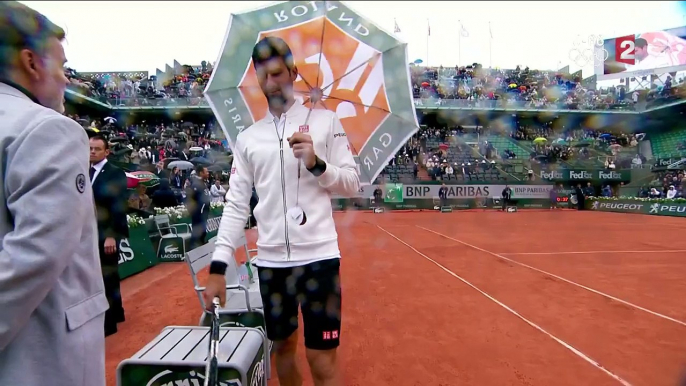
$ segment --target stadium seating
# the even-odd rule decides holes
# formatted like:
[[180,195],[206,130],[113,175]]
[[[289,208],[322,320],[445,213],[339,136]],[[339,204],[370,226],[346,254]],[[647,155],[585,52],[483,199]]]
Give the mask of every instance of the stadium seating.
[[681,129],[670,130],[670,131],[658,133],[651,136],[651,144],[654,158],[666,158],[676,156],[686,156],[686,129],[680,128]]
[[[468,145],[459,142],[453,139],[443,154],[437,158],[440,163],[446,163],[452,166],[454,173],[450,174],[445,173],[440,177],[447,181],[455,181],[459,182],[474,181],[484,182],[489,181],[503,181],[508,179],[495,167],[495,161],[492,162],[488,160]],[[442,142],[436,138],[428,138],[426,144],[426,149],[438,149]]]
[[[529,159],[531,152],[531,150],[524,147],[507,137],[500,136],[496,135],[490,135],[486,137],[486,141],[490,142],[497,150],[499,155],[503,158],[503,151],[508,150],[514,153],[518,159]],[[530,145],[530,141],[528,144]],[[525,144],[522,145],[526,146]]]

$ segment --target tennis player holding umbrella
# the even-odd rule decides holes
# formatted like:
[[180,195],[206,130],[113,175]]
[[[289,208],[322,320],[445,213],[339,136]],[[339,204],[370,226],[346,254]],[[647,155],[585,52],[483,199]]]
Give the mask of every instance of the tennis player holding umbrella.
[[[234,146],[234,158],[230,183],[205,293],[206,304],[211,305],[214,297],[219,297],[223,306],[225,299],[225,271],[234,254],[250,211],[249,205],[253,183],[260,200],[254,212],[259,230],[257,262],[268,338],[274,341],[275,359],[280,385],[302,385],[302,378],[296,363],[296,350],[298,338],[298,308],[302,309],[307,357],[315,385],[341,385],[335,360],[341,334],[341,292],[339,270],[340,251],[331,206],[331,193],[347,196],[356,195],[360,184],[355,163],[343,128],[335,113],[321,109],[310,109],[295,101],[293,85],[298,75],[291,50],[281,38],[268,37],[259,41],[254,48],[252,57],[260,87],[268,101],[269,109],[267,116],[240,133]],[[311,90],[314,105],[321,90]]]

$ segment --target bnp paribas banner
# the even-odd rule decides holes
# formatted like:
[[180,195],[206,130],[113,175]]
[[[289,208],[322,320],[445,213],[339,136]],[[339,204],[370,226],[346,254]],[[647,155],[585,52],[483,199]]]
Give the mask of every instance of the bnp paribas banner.
[[[447,199],[453,199],[486,198],[500,197],[506,185],[446,185],[447,191]],[[430,199],[437,198],[441,185],[413,185],[393,184],[395,190],[402,189],[402,200],[411,199]],[[553,185],[508,185],[513,191],[512,199],[548,199],[550,195]],[[357,198],[372,198],[374,190],[380,185],[369,185],[361,188],[356,197]],[[387,189],[387,185],[382,185],[381,189]],[[344,198],[339,196],[334,198]]]
[[628,199],[606,200],[589,199],[587,204],[591,210],[598,211],[626,213],[654,215],[686,217],[686,203],[680,202],[654,202]]

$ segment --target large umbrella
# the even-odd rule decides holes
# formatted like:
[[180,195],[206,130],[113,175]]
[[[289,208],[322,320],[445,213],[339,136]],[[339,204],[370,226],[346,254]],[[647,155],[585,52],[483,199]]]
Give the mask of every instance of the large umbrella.
[[299,75],[294,86],[297,97],[309,108],[325,108],[336,112],[345,130],[351,149],[360,167],[360,177],[363,184],[369,184],[377,177],[388,161],[418,129],[407,63],[407,44],[399,41],[389,32],[383,30],[353,10],[346,4],[336,1],[290,1],[271,5],[257,10],[231,15],[228,30],[214,71],[205,92],[205,96],[223,130],[232,149],[239,132],[266,115],[268,103],[258,85],[251,59],[254,44],[264,37],[275,36],[284,40],[290,47]]
[[133,175],[129,173],[125,173],[127,180],[127,188],[129,189],[134,188],[138,185],[139,179]]
[[212,164],[212,161],[204,157],[195,157],[190,159],[190,162],[194,164],[199,164],[208,165]]
[[191,162],[178,160],[177,161],[173,161],[168,164],[167,167],[169,169],[178,168],[181,170],[189,170],[193,168],[194,166]]
[[139,184],[141,184],[147,187],[151,187],[159,185],[159,177],[155,174],[151,172],[147,171],[135,171],[127,173],[127,177],[130,176],[137,179]]
[[546,140],[548,139],[541,137],[537,137],[539,138],[534,139],[533,143],[536,144],[542,144],[548,141]]

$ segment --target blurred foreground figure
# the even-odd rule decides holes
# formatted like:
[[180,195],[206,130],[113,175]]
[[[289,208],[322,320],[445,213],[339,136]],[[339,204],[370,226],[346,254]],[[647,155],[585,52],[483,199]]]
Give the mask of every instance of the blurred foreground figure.
[[35,386],[104,386],[104,315],[108,308],[97,250],[97,231],[92,191],[88,178],[88,138],[82,126],[64,116],[64,94],[67,84],[63,68],[66,61],[61,43],[65,36],[64,31],[49,21],[46,17],[19,3],[0,1],[0,144],[2,184],[0,195],[5,205],[0,216],[0,385]]

